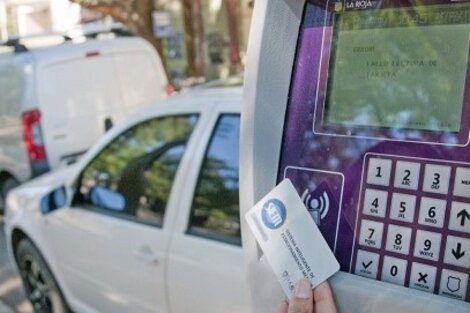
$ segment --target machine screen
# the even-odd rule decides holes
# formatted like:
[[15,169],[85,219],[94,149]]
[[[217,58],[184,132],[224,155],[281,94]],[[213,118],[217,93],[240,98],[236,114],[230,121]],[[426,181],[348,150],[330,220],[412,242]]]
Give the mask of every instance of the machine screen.
[[332,56],[330,61],[325,123],[350,126],[393,127],[444,132],[459,133],[468,59],[470,25],[466,24],[470,14],[468,8],[461,12],[454,8],[435,6],[431,7],[389,9],[366,11],[346,11],[336,15],[334,22],[334,40]]
[[470,1],[430,0],[425,2],[412,0],[352,1],[330,1],[314,0],[306,4],[299,35],[287,107],[278,175],[278,182],[287,177],[291,180],[345,272],[470,303],[470,91],[468,62],[470,30]]

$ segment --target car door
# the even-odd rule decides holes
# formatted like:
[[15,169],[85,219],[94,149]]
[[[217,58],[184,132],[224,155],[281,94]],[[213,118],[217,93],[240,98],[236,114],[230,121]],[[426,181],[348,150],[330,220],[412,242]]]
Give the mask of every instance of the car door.
[[229,312],[249,312],[243,266],[243,254],[241,249],[238,191],[238,178],[239,114],[228,112],[214,117],[214,126],[206,135],[209,145],[201,145],[196,164],[189,176],[186,193],[190,196],[182,201],[181,209],[178,221],[178,229],[171,242],[168,264],[168,288],[171,313],[196,312],[212,313]]
[[59,254],[60,260],[59,265],[62,278],[77,307],[89,312],[118,312],[122,313],[141,312],[168,312],[165,285],[166,254],[171,232],[166,212],[172,205],[180,190],[173,188],[184,181],[184,174],[178,168],[183,158],[190,160],[191,155],[187,153],[189,141],[198,120],[198,115],[190,115],[165,116],[141,123],[118,136],[100,152],[83,170],[78,181],[77,190],[72,203],[72,208],[58,211],[49,218],[50,238]]

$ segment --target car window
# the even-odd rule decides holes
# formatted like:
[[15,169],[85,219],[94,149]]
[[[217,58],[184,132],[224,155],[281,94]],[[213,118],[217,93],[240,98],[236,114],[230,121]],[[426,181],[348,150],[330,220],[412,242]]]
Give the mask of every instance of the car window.
[[194,196],[188,229],[188,234],[195,235],[226,242],[234,244],[241,245],[239,207],[239,183],[238,179],[239,163],[238,157],[239,149],[239,127],[240,119],[238,115],[222,115],[219,119],[217,123],[204,158]]
[[161,226],[174,177],[185,150],[186,143],[196,123],[197,116],[193,115],[172,116],[155,119],[142,123],[122,133],[105,148],[98,155],[87,167],[83,172],[80,181],[79,191],[77,195],[78,201],[96,208],[115,214],[136,219],[140,221]]

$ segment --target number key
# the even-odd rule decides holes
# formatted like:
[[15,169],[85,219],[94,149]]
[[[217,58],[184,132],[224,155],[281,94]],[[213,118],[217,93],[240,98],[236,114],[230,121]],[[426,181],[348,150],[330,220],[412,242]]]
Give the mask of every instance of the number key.
[[400,285],[404,285],[405,281],[406,272],[407,266],[407,261],[405,260],[387,256],[385,255],[382,270],[382,275],[381,280]]
[[413,190],[417,190],[418,186],[419,176],[421,165],[420,163],[409,162],[401,161],[397,161],[395,176],[394,187],[401,188]]
[[423,186],[423,190],[427,192],[446,194],[448,193],[450,176],[451,168],[448,166],[437,165],[431,164],[427,164],[425,169],[425,173]]
[[438,261],[439,257],[440,248],[441,240],[442,235],[438,233],[425,231],[421,230],[417,230],[414,254],[415,258],[416,257],[429,260]]
[[391,160],[387,159],[371,158],[369,161],[369,165],[367,175],[367,183],[371,184],[384,186],[388,186],[390,182],[390,177],[392,162]]
[[411,237],[411,232],[412,232],[411,228],[393,225],[389,225],[388,230],[386,244],[386,250],[389,251],[398,253],[403,254],[407,254],[409,253]]
[[388,192],[371,189],[366,189],[364,199],[363,213],[368,215],[381,217],[385,217],[388,194]]
[[397,193],[394,193],[392,197],[392,202],[390,214],[390,218],[395,220],[399,220],[408,222],[412,222],[414,218],[416,202],[416,196]]
[[421,201],[419,216],[419,224],[431,226],[441,228],[443,227],[446,208],[446,202],[445,200],[429,198],[424,196]]
[[359,240],[359,244],[365,246],[376,248],[380,248],[381,246],[383,231],[383,223],[366,220],[362,220]]

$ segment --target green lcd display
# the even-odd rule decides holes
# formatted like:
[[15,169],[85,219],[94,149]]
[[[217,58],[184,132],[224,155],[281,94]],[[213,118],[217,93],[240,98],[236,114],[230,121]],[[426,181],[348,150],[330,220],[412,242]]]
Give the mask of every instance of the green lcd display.
[[379,127],[448,132],[459,132],[466,81],[469,50],[470,24],[470,5],[448,7],[437,6],[408,9],[392,9],[343,12],[337,15],[334,28],[334,42],[331,57],[324,122],[329,125]]

